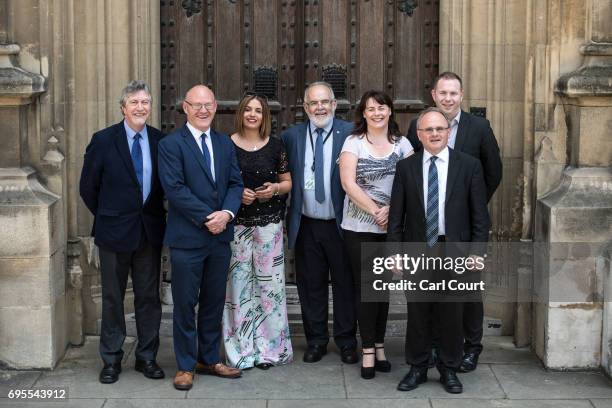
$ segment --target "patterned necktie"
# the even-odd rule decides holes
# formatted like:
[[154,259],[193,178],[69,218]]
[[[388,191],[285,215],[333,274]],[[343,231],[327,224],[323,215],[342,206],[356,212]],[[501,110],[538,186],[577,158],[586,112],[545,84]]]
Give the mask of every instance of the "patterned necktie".
[[315,167],[315,197],[317,202],[321,203],[325,200],[324,179],[324,170],[323,149],[324,145],[323,134],[323,128],[316,128],[317,136],[314,155]]
[[433,247],[436,243],[438,239],[438,207],[439,203],[438,178],[437,168],[435,162],[437,158],[436,156],[431,156],[428,177],[427,203],[426,220],[426,237],[428,246]]
[[134,168],[138,182],[142,191],[143,187],[143,157],[141,145],[140,140],[142,136],[138,133],[135,133],[134,140],[132,146],[131,152],[131,156]]
[[207,145],[205,141],[206,136],[207,137],[206,133],[201,134],[201,143],[204,160],[206,166],[210,171],[212,177],[211,160],[210,153]]

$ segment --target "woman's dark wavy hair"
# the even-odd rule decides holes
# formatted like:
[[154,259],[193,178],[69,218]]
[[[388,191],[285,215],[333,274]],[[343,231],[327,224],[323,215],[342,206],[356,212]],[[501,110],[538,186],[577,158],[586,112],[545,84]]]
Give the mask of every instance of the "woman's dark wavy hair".
[[399,129],[399,126],[395,120],[394,116],[393,103],[391,97],[382,91],[374,90],[369,90],[362,95],[360,102],[356,109],[353,134],[357,135],[361,138],[365,136],[367,141],[371,143],[371,142],[367,137],[367,122],[364,116],[367,101],[371,98],[381,105],[387,105],[391,111],[388,124],[388,141],[391,143],[395,143],[402,135]]

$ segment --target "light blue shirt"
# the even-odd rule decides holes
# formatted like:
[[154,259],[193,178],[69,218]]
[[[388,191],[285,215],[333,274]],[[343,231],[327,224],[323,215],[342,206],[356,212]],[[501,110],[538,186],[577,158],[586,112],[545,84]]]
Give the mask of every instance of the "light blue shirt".
[[149,195],[151,188],[152,166],[150,147],[148,139],[147,129],[146,125],[139,133],[130,128],[126,121],[124,119],[124,126],[127,136],[130,153],[131,153],[135,135],[138,133],[141,135],[140,144],[142,152],[143,162],[143,184],[142,188],[143,196],[143,203],[145,202]]
[[[324,129],[323,135],[324,139],[330,134],[324,144],[323,152],[324,158],[324,181],[325,199],[321,204],[316,200],[314,187],[311,189],[304,189],[303,194],[303,201],[302,214],[311,218],[327,220],[335,219],[335,214],[331,194],[331,178],[332,164],[333,134],[331,133],[333,125],[333,119],[329,123]],[[316,139],[318,135],[316,131],[317,127],[311,122],[309,124],[310,132],[306,128],[305,143],[304,175],[305,187],[309,179],[314,179],[314,172],[312,168],[314,155],[313,148],[316,143]],[[310,133],[312,137],[312,144],[310,142]]]

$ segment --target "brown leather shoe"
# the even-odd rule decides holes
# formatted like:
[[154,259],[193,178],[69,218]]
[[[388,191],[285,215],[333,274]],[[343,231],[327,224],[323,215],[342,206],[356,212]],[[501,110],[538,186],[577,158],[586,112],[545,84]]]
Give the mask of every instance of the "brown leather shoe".
[[173,382],[174,386],[177,390],[182,390],[186,391],[191,389],[193,384],[193,376],[194,376],[193,372],[187,371],[177,371]]
[[212,375],[224,378],[237,378],[241,377],[242,373],[240,369],[229,367],[221,363],[214,364],[212,365],[208,365],[198,362],[195,368],[195,372],[199,374]]

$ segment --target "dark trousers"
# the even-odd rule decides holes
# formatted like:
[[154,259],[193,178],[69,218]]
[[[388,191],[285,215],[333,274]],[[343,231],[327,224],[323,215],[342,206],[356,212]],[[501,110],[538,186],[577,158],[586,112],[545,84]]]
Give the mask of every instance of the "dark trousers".
[[406,362],[416,367],[427,368],[431,352],[432,336],[432,324],[435,320],[439,320],[438,345],[439,364],[452,369],[458,368],[461,362],[463,346],[462,323],[462,312],[461,303],[453,302],[407,302],[409,320],[406,335]]
[[482,301],[478,301],[474,302],[467,302],[463,303],[463,322],[464,344],[464,353],[474,353],[481,354],[483,347],[482,343],[483,333],[484,307]]
[[[371,285],[375,278],[371,271],[362,275],[362,257],[366,257],[369,260],[374,256],[374,251],[363,252],[361,243],[368,243],[385,242],[386,238],[386,234],[359,232],[344,230],[343,234],[347,254],[350,260],[354,286],[358,325],[362,343],[362,348],[373,348],[376,343],[384,343],[389,307],[389,302],[361,302],[362,285]],[[366,263],[372,265],[371,260]]]
[[[463,308],[463,329],[464,343],[463,347],[464,353],[474,353],[481,354],[483,347],[482,343],[483,333],[484,307],[482,301],[475,301],[473,302],[463,302],[459,305]],[[433,321],[432,347],[438,348],[440,325],[438,321]]]
[[[406,335],[406,362],[416,367],[427,368],[430,357],[432,345],[438,347],[439,365],[454,370],[459,367],[463,354],[463,304],[460,296],[453,302],[453,296],[449,296],[443,292],[420,292],[414,295],[406,291],[408,319]],[[416,278],[420,280],[426,279],[430,282],[448,281],[455,276],[441,270],[433,271],[417,271]],[[445,249],[444,238],[440,237],[438,242],[434,247],[425,249],[425,255],[429,257],[445,257]],[[413,300],[418,297],[418,301]]]
[[159,330],[161,319],[161,304],[159,296],[159,288],[161,253],[161,247],[153,246],[144,239],[136,250],[132,252],[114,252],[99,248],[102,291],[102,316],[99,352],[105,364],[120,364],[124,354],[122,348],[126,335],[124,300],[128,277],[130,270],[133,285],[135,313],[138,341],[135,355],[138,360],[155,360],[159,345]]
[[343,243],[335,220],[317,220],[302,216],[295,247],[296,282],[302,311],[303,324],[308,345],[326,345],[329,340],[329,336],[327,324],[328,318],[328,286],[330,271],[333,296],[333,319],[334,341],[340,347],[356,347],[356,323],[353,290],[353,281]]
[[[174,349],[178,370],[187,371],[192,371],[197,361],[207,364],[217,364],[220,360],[220,353],[221,327],[227,278],[231,252],[229,243],[212,241],[206,248],[188,249],[171,248],[173,311],[173,331]],[[197,326],[195,309],[198,305]]]

